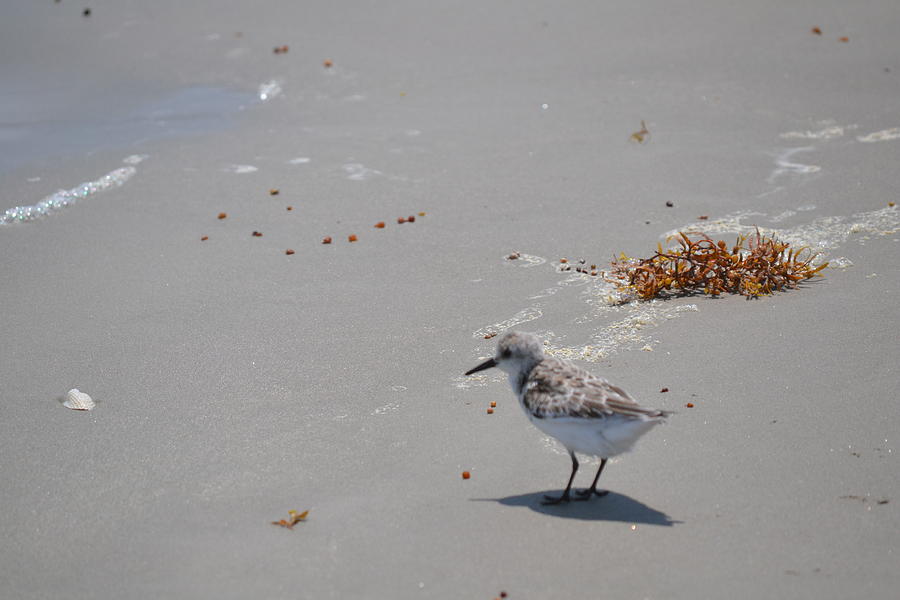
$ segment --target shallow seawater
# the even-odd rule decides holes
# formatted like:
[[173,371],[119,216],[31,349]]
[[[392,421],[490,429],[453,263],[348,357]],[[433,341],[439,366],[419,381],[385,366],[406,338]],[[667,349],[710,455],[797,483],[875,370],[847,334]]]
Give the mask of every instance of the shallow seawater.
[[214,132],[231,126],[238,113],[245,108],[260,101],[255,93],[211,86],[192,86],[162,91],[132,90],[102,90],[87,87],[78,83],[7,81],[0,89],[0,174],[23,166],[45,167],[53,161],[71,156],[120,149],[127,151],[143,142],[169,137]]

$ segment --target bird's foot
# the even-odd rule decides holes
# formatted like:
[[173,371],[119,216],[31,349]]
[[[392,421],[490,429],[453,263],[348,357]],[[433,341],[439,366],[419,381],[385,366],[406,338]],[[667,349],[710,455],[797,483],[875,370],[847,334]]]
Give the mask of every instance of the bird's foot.
[[556,505],[570,501],[568,490],[559,497],[555,497],[547,495],[544,496],[545,500],[540,503],[543,505]]
[[595,494],[599,497],[603,497],[609,494],[609,490],[598,490],[594,488],[587,489],[581,490],[575,492],[576,497],[575,500],[580,501],[585,501],[591,498],[592,495]]

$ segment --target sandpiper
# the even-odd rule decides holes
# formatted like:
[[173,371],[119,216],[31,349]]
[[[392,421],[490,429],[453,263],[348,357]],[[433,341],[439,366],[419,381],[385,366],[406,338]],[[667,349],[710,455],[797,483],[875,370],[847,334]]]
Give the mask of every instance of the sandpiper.
[[557,358],[545,356],[541,342],[535,335],[521,332],[507,332],[499,340],[495,356],[465,373],[469,375],[493,367],[498,367],[508,374],[511,386],[528,418],[537,428],[561,442],[568,451],[572,461],[572,470],[565,490],[560,497],[546,496],[543,504],[557,504],[569,501],[572,484],[579,465],[576,453],[599,457],[601,462],[590,488],[575,492],[576,500],[587,500],[595,494],[602,497],[609,491],[598,491],[596,485],[608,459],[629,450],[642,435],[664,420],[669,415],[665,411],[642,407],[623,390],[571,363]]

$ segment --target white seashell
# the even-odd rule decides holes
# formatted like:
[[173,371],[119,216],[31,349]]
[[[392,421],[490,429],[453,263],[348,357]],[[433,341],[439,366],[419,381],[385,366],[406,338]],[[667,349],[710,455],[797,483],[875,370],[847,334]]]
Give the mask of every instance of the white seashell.
[[64,406],[73,410],[91,410],[95,407],[95,403],[88,394],[81,392],[77,389],[70,389],[66,395],[66,399],[63,403]]

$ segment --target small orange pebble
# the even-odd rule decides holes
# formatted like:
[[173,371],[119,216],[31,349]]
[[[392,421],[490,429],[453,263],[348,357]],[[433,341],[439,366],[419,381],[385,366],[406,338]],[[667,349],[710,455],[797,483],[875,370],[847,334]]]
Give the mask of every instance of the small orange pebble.
[[839,41],[845,43],[849,42],[849,38],[846,36],[844,36],[839,38]]
[[407,222],[413,223],[414,221],[415,223],[415,216],[414,216],[410,215],[412,216],[407,217]]
[[598,272],[597,270],[593,270],[590,272],[591,276],[595,276],[595,278],[598,274]]
[[332,238],[330,237],[326,237],[322,239],[322,244],[331,244],[332,242]]
[[288,211],[292,211],[293,209],[293,207],[291,206],[287,206],[286,209]]
[[822,35],[822,33],[821,29],[817,26],[816,26],[811,29],[811,33],[818,35]]
[[385,228],[385,223],[383,222],[379,222],[374,225],[375,229],[376,228],[382,229]]
[[491,332],[484,335],[484,339],[490,339],[496,336],[498,334],[495,332]]
[[217,218],[221,220],[227,218],[227,213],[223,212],[220,212],[217,217]]
[[493,408],[497,407],[496,406],[496,401],[491,401],[490,403],[490,407]]
[[201,241],[207,241],[209,239],[208,236],[202,236],[201,239]]
[[891,201],[889,202],[888,203],[888,207],[893,207],[895,206],[895,202]]
[[512,253],[505,258],[508,260],[516,260],[520,258],[521,254],[518,252],[514,252]]
[[275,47],[272,51],[276,54],[280,54],[287,53],[289,49],[288,45],[282,45],[284,46]]
[[295,254],[295,251],[291,249],[288,249],[284,251],[286,255],[291,255]]
[[665,393],[669,391],[669,388],[665,387],[660,390],[660,393]]
[[702,215],[698,217],[698,220],[708,220],[708,215]]
[[323,61],[323,66],[326,68],[330,68],[333,66],[333,62],[329,59],[327,59]]
[[422,217],[426,215],[426,213],[424,212],[420,212],[419,211],[418,216]]
[[688,408],[693,408],[694,406],[694,404],[689,402],[684,405]]
[[269,190],[269,194],[273,196],[276,195],[280,194],[280,190],[275,188],[273,188]]
[[397,222],[398,224],[402,224],[406,222],[406,219],[403,217],[398,217]]
[[489,414],[489,415],[494,413],[494,409],[492,408],[487,408],[487,414]]
[[358,238],[357,237],[355,234],[352,234],[348,236],[348,241],[351,242],[356,242]]
[[257,231],[253,231],[252,234],[253,237],[262,237],[263,234],[261,232]]
[[568,263],[568,259],[566,258],[561,258],[559,262],[562,264],[566,264]]
[[463,471],[462,473],[462,477],[464,480],[468,480],[471,476],[470,472],[468,471]]

